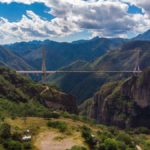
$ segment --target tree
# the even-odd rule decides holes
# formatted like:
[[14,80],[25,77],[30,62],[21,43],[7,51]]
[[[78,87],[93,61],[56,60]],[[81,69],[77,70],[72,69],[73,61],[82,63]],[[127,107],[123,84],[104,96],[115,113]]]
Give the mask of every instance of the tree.
[[105,150],[118,150],[117,143],[115,139],[108,138],[108,140],[107,138],[104,142],[105,148]]

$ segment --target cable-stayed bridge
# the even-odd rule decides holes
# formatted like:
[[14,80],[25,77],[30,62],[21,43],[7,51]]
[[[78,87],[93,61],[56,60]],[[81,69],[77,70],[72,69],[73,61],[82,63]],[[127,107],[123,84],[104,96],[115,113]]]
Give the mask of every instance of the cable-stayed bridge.
[[56,70],[52,71],[54,70],[49,71],[45,71],[45,72],[39,70],[35,70],[33,71],[16,71],[17,73],[24,74],[45,74],[43,73],[48,74],[63,73],[139,73],[143,72],[139,70],[139,71],[132,70],[134,71],[130,70],[127,70],[117,71],[118,70],[114,71],[116,70],[108,71],[91,71],[93,70],[89,71],[91,70],[87,71],[89,70],[85,71],[71,70]]
[[132,70],[105,70],[107,71],[103,70],[46,70],[46,52],[44,48],[42,50],[42,65],[41,70],[31,70],[27,71],[25,70],[15,71],[18,73],[23,74],[27,74],[25,75],[31,74],[31,75],[33,74],[38,75],[36,74],[42,75],[42,80],[45,81],[46,77],[46,75],[50,74],[63,73],[131,73],[138,74],[142,72],[141,68],[140,70],[140,64],[139,66],[140,60],[140,49],[135,49],[136,53],[135,68]]

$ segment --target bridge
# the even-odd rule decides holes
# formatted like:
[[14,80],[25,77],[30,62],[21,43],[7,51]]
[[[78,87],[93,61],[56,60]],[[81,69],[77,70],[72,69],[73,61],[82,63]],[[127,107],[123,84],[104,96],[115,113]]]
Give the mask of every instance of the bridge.
[[82,70],[84,71],[80,70],[46,70],[46,52],[44,48],[42,48],[42,69],[40,70],[31,70],[27,71],[23,70],[17,71],[15,72],[22,74],[35,74],[35,75],[37,74],[42,75],[42,81],[45,81],[46,77],[46,75],[50,74],[63,73],[131,73],[138,74],[142,72],[139,65],[140,59],[140,49],[135,49],[137,53],[136,52],[135,68],[132,70],[120,70],[122,71],[114,70],[110,70],[106,71],[102,70]]
[[48,74],[63,73],[139,73],[143,72],[139,70],[140,71],[132,71],[128,70],[116,71],[111,70],[113,71],[91,71],[93,70],[89,71],[88,70],[86,71],[78,71],[74,70],[76,71],[62,70],[58,70],[54,71],[56,70],[52,71],[54,70],[49,71],[45,71],[45,72],[39,70],[36,70],[32,71],[16,71],[17,73],[24,74],[44,74],[42,73]]

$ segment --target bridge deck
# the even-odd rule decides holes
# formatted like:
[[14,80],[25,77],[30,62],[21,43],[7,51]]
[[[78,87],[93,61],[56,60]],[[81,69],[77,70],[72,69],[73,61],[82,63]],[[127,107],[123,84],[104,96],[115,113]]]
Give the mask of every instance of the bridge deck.
[[112,71],[114,70],[110,71],[72,71],[60,70],[52,71],[54,70],[49,71],[45,71],[45,72],[39,70],[35,71],[37,70],[33,71],[16,71],[17,73],[24,74],[48,74],[63,73],[140,73],[143,71],[132,71],[128,70],[118,71]]

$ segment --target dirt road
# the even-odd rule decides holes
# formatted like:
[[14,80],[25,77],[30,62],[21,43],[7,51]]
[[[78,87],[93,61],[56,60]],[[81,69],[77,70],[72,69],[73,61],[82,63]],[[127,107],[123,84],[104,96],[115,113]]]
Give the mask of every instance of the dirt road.
[[77,134],[77,135],[66,137],[64,135],[54,131],[51,131],[47,132],[46,130],[46,132],[39,134],[39,135],[36,140],[34,145],[38,148],[36,149],[43,150],[65,150],[70,148],[75,145],[81,145],[81,146],[83,145],[83,141],[81,139],[80,135]]

